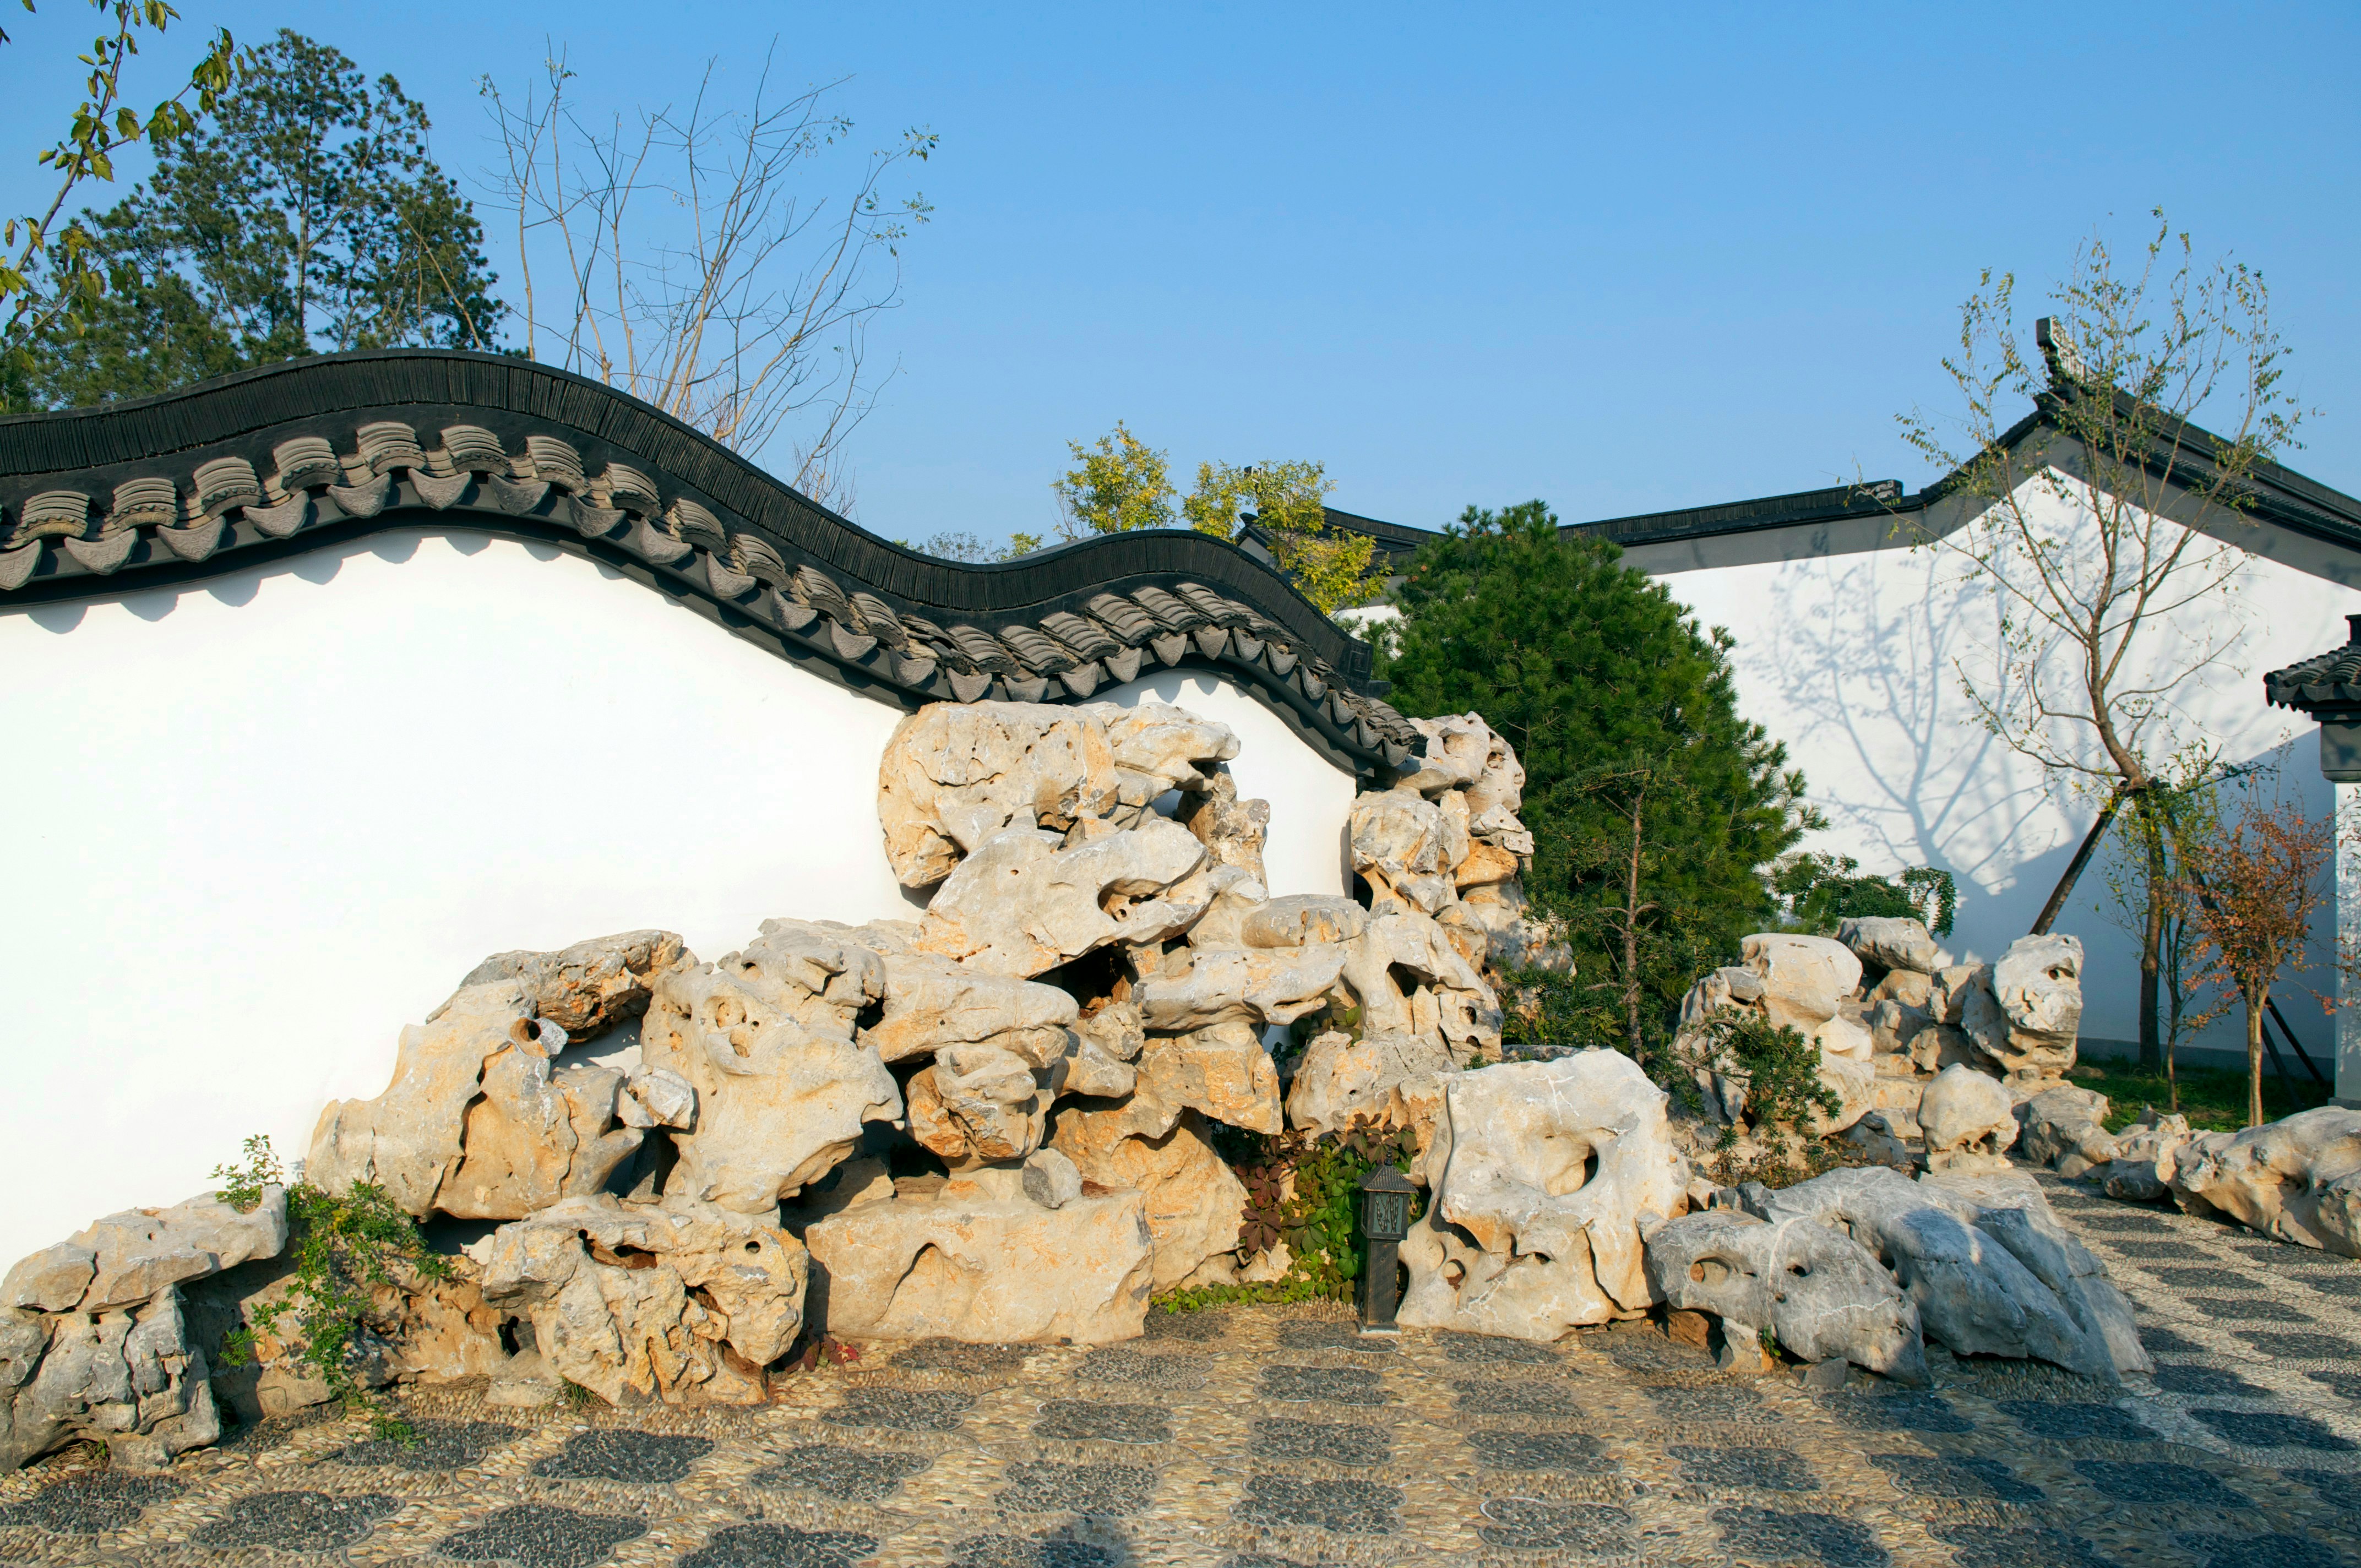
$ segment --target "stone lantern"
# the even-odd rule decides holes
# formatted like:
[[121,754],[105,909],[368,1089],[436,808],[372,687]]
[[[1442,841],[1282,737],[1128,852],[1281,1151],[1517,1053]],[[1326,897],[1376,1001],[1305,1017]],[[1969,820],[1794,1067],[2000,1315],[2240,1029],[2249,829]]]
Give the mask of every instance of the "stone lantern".
[[1398,1333],[1394,1321],[1398,1304],[1398,1244],[1408,1234],[1411,1203],[1418,1190],[1391,1164],[1381,1164],[1368,1173],[1360,1182],[1362,1231],[1369,1245],[1367,1266],[1363,1277],[1362,1303],[1363,1332]]

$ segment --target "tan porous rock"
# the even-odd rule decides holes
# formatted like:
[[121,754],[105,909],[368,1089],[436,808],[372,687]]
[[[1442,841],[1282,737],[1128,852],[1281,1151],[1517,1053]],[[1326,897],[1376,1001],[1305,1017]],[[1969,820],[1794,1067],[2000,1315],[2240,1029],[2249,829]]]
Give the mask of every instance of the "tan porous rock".
[[2180,1153],[2193,1143],[2195,1137],[2184,1115],[2161,1113],[2147,1106],[2140,1118],[2115,1135],[2115,1157],[2094,1176],[2109,1197],[2129,1201],[2154,1202],[2165,1197],[2178,1171]]
[[1353,900],[1337,895],[1297,894],[1268,898],[1244,916],[1239,931],[1241,945],[1251,948],[1272,949],[1301,948],[1348,943],[1364,935],[1369,925],[1369,912]]
[[1070,994],[1053,986],[972,968],[935,953],[904,950],[881,953],[885,977],[883,1016],[857,1036],[888,1063],[932,1054],[946,1047],[988,1045],[1012,1050],[1036,1066],[1044,1066],[1064,1052],[1066,1033],[1078,1020],[1078,1004]]
[[1356,1040],[1333,1030],[1316,1036],[1305,1048],[1288,1090],[1287,1110],[1290,1125],[1315,1135],[1345,1130],[1356,1122],[1389,1121],[1392,1091],[1410,1080],[1458,1071],[1458,1065],[1440,1042],[1411,1035],[1373,1035]]
[[[1367,1033],[1418,1034],[1442,1042],[1460,1051],[1496,1060],[1499,1054],[1500,1009],[1497,994],[1435,920],[1412,909],[1399,907],[1374,915],[1363,934],[1349,943],[1342,978],[1361,1003],[1363,1026]],[[1407,976],[1413,988],[1405,992],[1399,981]]]
[[749,1405],[763,1402],[767,1393],[763,1366],[786,1353],[801,1331],[807,1265],[803,1245],[769,1221],[675,1195],[657,1206],[627,1205],[604,1196],[564,1200],[529,1219],[503,1226],[468,1250],[482,1269],[479,1289],[489,1306],[530,1315],[540,1354],[554,1372],[617,1405],[642,1403]]
[[1638,1312],[1656,1299],[1643,1267],[1642,1232],[1685,1211],[1691,1169],[1675,1148],[1665,1112],[1666,1098],[1628,1058],[1611,1050],[1590,1050],[1543,1063],[1507,1063],[1452,1077],[1423,1165],[1435,1197],[1400,1249],[1411,1280],[1399,1314],[1402,1323],[1550,1342],[1576,1326]]
[[1742,964],[1758,977],[1762,985],[1761,1006],[1775,1025],[1792,1028],[1809,1039],[1819,1025],[1837,1015],[1840,1003],[1856,990],[1861,978],[1861,961],[1843,944],[1829,938],[1786,933],[1760,933],[1745,937],[1741,946]]
[[1129,1190],[1142,1195],[1145,1218],[1154,1244],[1153,1277],[1156,1289],[1170,1289],[1186,1279],[1208,1259],[1237,1248],[1246,1197],[1245,1187],[1213,1150],[1203,1117],[1194,1110],[1183,1110],[1168,1131],[1153,1137],[1127,1130],[1128,1119],[1119,1112],[1093,1111],[1070,1105],[1058,1111],[1049,1147],[1071,1160],[1082,1179],[1109,1190]]
[[829,1279],[827,1331],[840,1337],[921,1338],[938,1335],[978,1343],[1071,1341],[1092,1344],[1137,1337],[1142,1329],[1154,1272],[1153,1243],[1141,1194],[1130,1190],[1075,1198],[1052,1211],[1025,1196],[1021,1170],[988,1170],[950,1179],[931,1199],[905,1198],[850,1209],[809,1227],[805,1239]]
[[938,883],[968,854],[1012,825],[1065,829],[1080,819],[1104,817],[1116,809],[1119,783],[1115,756],[1103,722],[1087,711],[1061,706],[1007,703],[929,704],[902,721],[888,742],[879,765],[879,812],[888,861],[904,886],[917,888]]
[[1339,943],[1315,946],[1258,948],[1196,948],[1136,987],[1134,994],[1147,1029],[1178,1033],[1225,1023],[1284,1025],[1324,1006],[1345,967],[1348,949]]
[[1910,918],[1882,916],[1850,917],[1840,922],[1837,938],[1865,964],[1873,964],[1884,970],[1912,972],[1932,977],[1949,959],[1922,922]]
[[1258,883],[1266,882],[1264,852],[1268,839],[1270,811],[1268,800],[1238,798],[1235,784],[1225,765],[1214,770],[1209,788],[1190,798],[1178,818],[1204,845],[1211,861],[1240,870]]
[[[214,1193],[202,1194],[169,1208],[130,1210],[106,1216],[61,1245],[33,1255],[12,1268],[1,1288],[10,1305],[55,1311],[76,1308],[93,1314],[150,1301],[168,1288],[214,1275],[249,1261],[275,1256],[285,1248],[289,1234],[285,1190],[267,1185],[254,1209],[243,1213]],[[77,1274],[84,1287],[69,1300],[63,1298]]]
[[1154,801],[1173,789],[1191,794],[1213,793],[1226,772],[1220,766],[1240,754],[1238,738],[1227,727],[1178,707],[1156,702],[1142,702],[1130,707],[1108,703],[1090,704],[1081,709],[1104,725],[1118,772],[1118,804],[1108,815],[1121,826],[1137,826],[1148,819]]
[[[444,1181],[434,1201],[436,1211],[464,1219],[518,1219],[565,1197],[595,1193],[638,1147],[643,1133],[628,1123],[618,1126],[626,1074],[619,1069],[586,1064],[553,1071],[553,1052],[563,1047],[566,1036],[547,1019],[533,1025],[513,1024],[506,1047],[485,1058],[479,1080],[482,1096],[467,1108],[462,1137],[462,1158]],[[642,1076],[653,1090],[661,1085]]]
[[1992,1077],[1963,1064],[1946,1069],[1924,1091],[1916,1115],[1925,1135],[1929,1168],[1934,1170],[2005,1168],[2009,1164],[2002,1152],[2014,1144],[2020,1131],[2007,1089]]
[[556,1024],[573,1042],[579,1043],[643,1013],[653,979],[683,956],[683,940],[674,932],[646,929],[588,939],[555,952],[515,951],[489,956],[462,981],[463,987],[512,979],[521,985],[533,1016]]
[[166,1285],[148,1301],[99,1312],[38,1313],[0,1307],[0,1468],[13,1469],[66,1442],[86,1438],[106,1443],[111,1468],[157,1470],[180,1453],[216,1441],[222,1431],[204,1353],[188,1333],[178,1288]]
[[675,1138],[679,1156],[666,1190],[748,1214],[763,1213],[825,1173],[851,1151],[867,1122],[900,1120],[902,1097],[876,1051],[855,1041],[855,1018],[883,997],[884,960],[835,928],[774,919],[764,923],[758,941],[710,966],[683,960],[659,979],[641,1033],[643,1062],[675,1072],[695,1088],[698,1103],[696,1129]]
[[1349,822],[1348,848],[1353,870],[1369,884],[1372,909],[1380,914],[1401,907],[1432,916],[1456,898],[1450,863],[1444,859],[1444,821],[1440,808],[1407,787],[1363,793],[1354,799]]
[[2172,1193],[2195,1212],[2220,1211],[2251,1229],[2283,1242],[2361,1257],[2361,1112],[2326,1105],[2230,1135],[2203,1135],[2177,1149],[2169,1182]]
[[926,913],[916,947],[988,972],[1021,978],[1037,976],[1113,942],[1152,943],[1180,933],[1204,913],[1205,900],[1161,896],[1200,867],[1205,849],[1184,827],[1153,817],[1137,829],[1115,831],[1069,850],[1056,835],[1016,828],[984,842],[945,879]]
[[1277,1069],[1254,1026],[1233,1023],[1213,1025],[1184,1035],[1149,1037],[1137,1065],[1137,1080],[1133,1100],[1162,1106],[1176,1113],[1184,1107],[1233,1125],[1272,1135],[1281,1131],[1285,1123]]
[[950,1162],[1020,1160],[1040,1146],[1046,1128],[1046,1113],[1051,1095],[1040,1072],[1016,1053],[989,1045],[948,1047],[938,1052],[933,1064],[911,1079],[907,1087],[908,1122],[914,1137]]

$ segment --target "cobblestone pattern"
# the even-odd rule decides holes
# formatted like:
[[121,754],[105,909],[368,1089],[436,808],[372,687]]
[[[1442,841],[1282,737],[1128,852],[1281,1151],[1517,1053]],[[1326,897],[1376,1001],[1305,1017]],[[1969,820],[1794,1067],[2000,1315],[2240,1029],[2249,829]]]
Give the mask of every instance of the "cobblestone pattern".
[[[88,1455],[61,1455],[0,1481],[0,1563],[273,1568],[492,1562],[520,1568],[2361,1568],[2361,1264],[2261,1242],[2246,1232],[2100,1200],[2052,1180],[2055,1204],[2134,1298],[2158,1373],[2111,1389],[2037,1364],[1934,1358],[1935,1387],[1907,1391],[1857,1374],[1844,1389],[1815,1393],[1785,1375],[1742,1380],[1642,1323],[1585,1332],[1556,1346],[1411,1331],[1369,1351],[1332,1308],[1230,1309],[1152,1321],[1148,1337],[1115,1348],[864,1344],[858,1362],[781,1380],[775,1403],[742,1411],[494,1409],[467,1387],[413,1392],[414,1446],[372,1440],[363,1424],[324,1414],[270,1425],[150,1477],[92,1470]],[[2278,1311],[2223,1311],[2224,1301],[2269,1302]]]

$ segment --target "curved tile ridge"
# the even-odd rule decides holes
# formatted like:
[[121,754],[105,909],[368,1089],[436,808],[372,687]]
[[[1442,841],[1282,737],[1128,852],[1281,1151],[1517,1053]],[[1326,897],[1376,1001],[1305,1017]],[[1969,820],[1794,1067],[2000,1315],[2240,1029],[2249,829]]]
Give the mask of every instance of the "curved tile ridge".
[[67,600],[192,581],[437,516],[496,532],[550,541],[620,566],[632,578],[690,601],[730,628],[872,697],[903,706],[942,700],[1076,701],[1162,666],[1208,666],[1242,684],[1357,770],[1388,774],[1418,750],[1417,732],[1368,688],[1369,649],[1322,616],[1272,569],[1226,543],[1190,532],[1159,531],[1091,540],[1015,563],[973,566],[930,558],[879,540],[647,404],[567,372],[494,356],[428,350],[323,356],[221,378],[171,395],[90,410],[0,419],[0,604]]

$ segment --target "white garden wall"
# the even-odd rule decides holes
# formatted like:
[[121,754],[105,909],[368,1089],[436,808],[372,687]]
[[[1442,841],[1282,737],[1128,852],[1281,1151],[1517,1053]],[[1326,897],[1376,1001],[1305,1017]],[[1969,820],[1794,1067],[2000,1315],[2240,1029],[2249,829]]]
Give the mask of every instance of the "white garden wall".
[[[673,929],[708,959],[737,947],[774,915],[859,921],[917,914],[885,865],[874,811],[878,755],[901,714],[768,653],[668,598],[573,554],[458,530],[395,532],[192,587],[0,614],[0,732],[9,736],[19,794],[0,928],[17,981],[5,1040],[11,1092],[0,1105],[0,1168],[15,1198],[0,1213],[0,1256],[20,1256],[115,1209],[188,1197],[249,1132],[269,1133],[283,1156],[300,1156],[325,1100],[382,1091],[401,1025],[422,1019],[484,956],[650,926]],[[1170,672],[1109,695],[1177,702],[1238,729],[1240,792],[1273,802],[1273,892],[1335,892],[1353,780],[1237,687],[1206,674]]]

